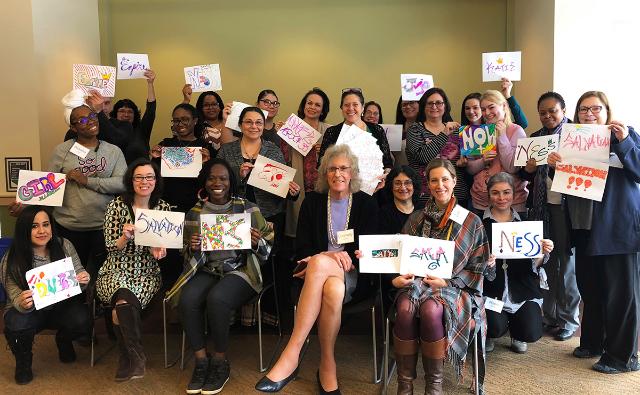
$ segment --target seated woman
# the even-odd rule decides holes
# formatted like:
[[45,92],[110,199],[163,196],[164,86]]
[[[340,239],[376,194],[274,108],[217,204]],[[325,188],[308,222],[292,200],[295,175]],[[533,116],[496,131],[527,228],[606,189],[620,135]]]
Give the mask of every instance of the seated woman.
[[[308,193],[300,211],[296,241],[296,254],[299,264],[295,276],[305,280],[299,299],[293,331],[290,340],[270,372],[257,383],[255,389],[264,392],[277,392],[297,376],[300,351],[314,323],[318,320],[318,335],[321,353],[317,377],[320,393],[335,391],[339,394],[334,349],[340,325],[342,304],[367,294],[369,282],[358,274],[355,257],[359,235],[376,233],[376,208],[374,199],[363,192],[359,192],[358,161],[346,144],[329,147],[321,162],[316,191]],[[352,235],[340,241],[349,229]]]
[[141,158],[134,161],[128,168],[124,176],[125,193],[110,202],[105,215],[104,230],[105,243],[108,253],[106,261],[99,271],[96,283],[97,294],[102,302],[111,306],[112,321],[120,352],[119,362],[115,377],[116,382],[144,377],[146,357],[141,342],[141,310],[145,309],[161,285],[161,275],[157,260],[166,257],[166,249],[137,246],[134,242],[135,220],[134,209],[145,209],[170,211],[169,204],[160,199],[162,192],[162,180],[159,169],[148,159]]
[[[501,270],[496,270],[496,258],[492,253],[489,258],[487,276],[488,281],[484,283],[484,296],[501,300],[505,304],[501,312],[486,310],[487,322],[487,334],[486,351],[490,353],[494,348],[493,339],[501,337],[509,331],[511,338],[511,348],[514,352],[523,353],[527,351],[527,344],[537,341],[542,335],[542,309],[543,296],[540,288],[542,265],[549,259],[549,255],[553,249],[553,241],[542,238],[541,243],[545,258],[513,259],[501,259]],[[484,211],[483,222],[489,238],[491,241],[492,224],[503,222],[520,222],[520,217],[511,207],[514,195],[514,181],[512,176],[505,172],[501,172],[489,178],[487,185],[490,207]]]
[[[198,177],[198,182],[200,186],[199,201],[186,215],[184,232],[185,248],[185,271],[178,280],[172,292],[182,287],[178,307],[181,322],[196,359],[194,370],[186,391],[189,394],[215,394],[220,392],[229,379],[230,365],[226,357],[229,341],[229,323],[233,311],[248,302],[261,291],[263,285],[260,265],[268,258],[274,238],[273,232],[256,205],[237,196],[237,186],[236,175],[227,162],[219,157],[206,162]],[[201,251],[202,235],[200,231],[200,214],[233,214],[235,213],[249,213],[251,217],[251,247],[243,250]],[[205,308],[214,342],[214,350],[211,356],[207,353],[204,317]]]
[[[391,283],[400,290],[396,299],[397,318],[394,328],[394,346],[398,370],[398,394],[411,394],[413,390],[413,381],[416,377],[416,365],[419,345],[422,350],[422,358],[426,384],[425,394],[442,394],[443,369],[445,357],[452,363],[459,379],[462,372],[469,344],[474,335],[483,336],[482,291],[483,275],[488,257],[487,237],[480,219],[470,211],[463,220],[454,220],[449,217],[457,202],[453,194],[457,179],[454,166],[447,159],[434,159],[427,166],[426,171],[430,192],[430,196],[424,209],[411,214],[402,232],[410,235],[455,241],[455,252],[451,279],[444,279],[433,276],[417,277],[411,274],[399,275]],[[483,374],[480,370],[479,383],[482,390]]]
[[9,346],[16,359],[15,380],[17,384],[27,384],[33,379],[32,368],[32,346],[35,334],[45,328],[58,330],[55,337],[60,361],[64,363],[76,361],[76,355],[72,343],[74,339],[86,335],[91,321],[90,314],[80,295],[62,301],[35,311],[32,291],[26,282],[26,272],[34,268],[68,257],[72,259],[77,280],[83,289],[91,278],[82,266],[79,258],[71,242],[57,235],[54,218],[43,206],[26,206],[17,219],[13,241],[9,250],[0,261],[0,280],[7,293],[7,302],[4,317],[4,332]]
[[388,195],[389,203],[380,208],[379,229],[379,234],[393,234],[400,233],[409,216],[418,206],[420,183],[417,173],[410,167],[406,165],[394,167],[387,176],[385,184],[385,190]]

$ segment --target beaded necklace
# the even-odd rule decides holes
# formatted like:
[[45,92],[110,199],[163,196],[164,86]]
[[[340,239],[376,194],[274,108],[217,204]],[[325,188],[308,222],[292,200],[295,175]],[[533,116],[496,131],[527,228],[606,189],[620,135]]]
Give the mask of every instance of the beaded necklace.
[[[337,237],[334,233],[332,221],[331,210],[331,198],[332,197],[328,196],[327,203],[327,220],[329,231],[329,241],[332,246],[337,248],[341,245],[338,242]],[[346,217],[345,226],[343,230],[347,230],[349,223],[353,195],[350,192],[349,197]]]

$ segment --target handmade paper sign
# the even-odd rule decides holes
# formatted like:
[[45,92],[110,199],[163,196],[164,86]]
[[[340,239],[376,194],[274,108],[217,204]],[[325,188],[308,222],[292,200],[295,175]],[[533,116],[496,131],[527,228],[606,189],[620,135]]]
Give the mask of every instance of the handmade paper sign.
[[72,297],[81,293],[80,283],[77,280],[76,275],[71,258],[68,257],[33,269],[26,272],[27,285],[32,292],[35,309],[38,310]]
[[543,237],[543,221],[523,221],[521,222],[514,222],[492,223],[492,243],[491,241],[492,253],[499,259],[512,259],[535,258],[543,256],[541,241]]
[[242,213],[240,214],[205,214],[200,216],[200,229],[202,237],[202,251],[251,249],[251,235],[250,231],[251,225],[251,217],[249,213]]
[[89,94],[93,89],[106,97],[115,97],[116,68],[109,66],[78,64],[73,64],[73,88],[82,90],[85,94]]
[[518,139],[514,160],[514,166],[525,166],[530,158],[535,158],[537,166],[547,164],[547,158],[550,153],[558,150],[560,134],[554,134],[552,135]]
[[352,152],[358,159],[358,164],[360,173],[359,175],[361,182],[361,190],[372,196],[384,172],[382,158],[382,153],[375,138],[355,125],[350,126],[342,129],[336,142],[336,145],[345,144],[350,148]]
[[418,101],[426,91],[434,86],[434,84],[432,75],[418,74],[401,74],[401,84],[402,100],[409,101]]
[[[240,115],[243,109],[250,106],[249,104],[233,101],[230,113],[225,124],[225,128],[226,127],[233,130],[240,131],[239,120]],[[266,118],[268,115],[268,111],[262,110]]]
[[257,156],[256,161],[248,179],[247,184],[284,198],[286,197],[289,189],[289,182],[293,181],[296,170],[281,163],[260,155]]
[[515,52],[504,52],[482,53],[482,64],[483,82],[500,81],[504,78],[508,78],[512,81],[517,81],[521,80],[521,51]]
[[423,277],[430,275],[446,279],[451,278],[452,274],[454,258],[455,242],[453,241],[403,235],[402,240],[401,257],[400,274],[406,274],[410,273],[416,276]]
[[66,178],[65,174],[49,172],[45,172],[25,170],[20,170],[17,191],[17,201],[24,204],[52,206],[62,206],[66,183]]
[[222,89],[219,64],[210,64],[208,65],[202,65],[186,67],[184,68],[185,80],[186,84],[190,84],[193,92],[217,91]]
[[202,160],[201,147],[162,147],[161,162],[161,175],[164,177],[175,177],[188,178],[197,177],[202,167]]
[[466,156],[476,156],[481,155],[487,152],[496,151],[496,135],[495,124],[484,124],[482,125],[464,125],[459,128],[459,133],[461,141],[461,155]]
[[185,214],[180,212],[174,212],[158,210],[135,209],[135,235],[134,239],[135,245],[154,247],[174,248],[181,249],[183,246],[183,230]]
[[551,189],[553,191],[597,201],[601,201],[605,187],[609,169],[609,162],[604,163],[575,158],[568,162],[557,163]]
[[605,163],[609,162],[610,139],[611,133],[607,125],[577,124],[571,124],[565,123],[562,128],[558,152],[561,157],[563,162],[569,162],[568,159],[578,158]]
[[117,79],[137,79],[144,78],[144,72],[148,69],[150,69],[149,59],[147,54],[117,53]]
[[294,114],[291,114],[285,123],[279,130],[277,133],[283,140],[299,152],[305,157],[314,145],[322,136],[320,133],[300,118]]
[[389,145],[391,151],[396,152],[400,152],[402,147],[402,133],[403,125],[387,124],[381,124],[380,126],[384,129]]
[[359,269],[361,273],[399,273],[400,269],[400,259],[401,239],[403,235],[361,235],[359,238],[359,246],[362,256],[359,260]]

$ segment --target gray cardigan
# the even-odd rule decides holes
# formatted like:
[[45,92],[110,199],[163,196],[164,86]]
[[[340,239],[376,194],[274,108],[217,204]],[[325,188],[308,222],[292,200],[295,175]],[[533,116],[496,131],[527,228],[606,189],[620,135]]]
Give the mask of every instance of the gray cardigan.
[[[222,145],[218,152],[217,157],[224,159],[230,164],[238,181],[238,195],[246,199],[246,182],[248,178],[243,180],[239,174],[240,167],[243,162],[240,140],[236,140]],[[256,203],[264,217],[268,218],[285,211],[285,199],[273,194],[254,187]],[[259,154],[280,163],[285,164],[284,157],[281,151],[276,145],[269,141],[263,139],[261,148]]]

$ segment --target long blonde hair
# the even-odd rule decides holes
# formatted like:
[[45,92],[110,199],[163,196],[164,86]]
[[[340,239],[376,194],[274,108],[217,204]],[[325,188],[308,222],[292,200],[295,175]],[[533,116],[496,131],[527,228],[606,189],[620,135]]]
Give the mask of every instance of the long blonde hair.
[[507,128],[513,123],[511,111],[507,100],[501,92],[496,90],[487,90],[481,95],[480,102],[486,100],[491,102],[497,105],[502,105],[504,109],[505,115],[504,121]]

